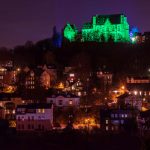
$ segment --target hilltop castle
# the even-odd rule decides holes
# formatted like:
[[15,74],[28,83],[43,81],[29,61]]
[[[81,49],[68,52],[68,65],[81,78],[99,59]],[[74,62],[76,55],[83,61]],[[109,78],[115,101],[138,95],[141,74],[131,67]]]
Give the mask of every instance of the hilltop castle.
[[82,27],[81,32],[78,31],[75,25],[67,24],[66,25],[64,28],[64,37],[70,41],[70,42],[75,41],[80,34],[81,36],[81,41],[83,42],[88,41],[105,42],[109,42],[107,41],[112,40],[115,42],[128,42],[130,41],[129,30],[129,25],[127,21],[127,17],[125,15],[121,14],[115,14],[111,15],[99,15],[93,16],[91,22],[84,23]]

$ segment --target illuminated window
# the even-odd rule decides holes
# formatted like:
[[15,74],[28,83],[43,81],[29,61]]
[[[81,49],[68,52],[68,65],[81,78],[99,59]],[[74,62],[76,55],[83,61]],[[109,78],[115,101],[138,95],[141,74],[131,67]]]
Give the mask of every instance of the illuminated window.
[[45,113],[45,109],[42,109],[41,112],[44,113]]
[[129,117],[127,116],[129,115],[125,114],[125,118]]
[[134,91],[134,95],[137,95],[138,92],[136,91]]
[[106,120],[106,124],[108,124],[108,120]]
[[141,97],[142,93],[140,90],[140,93],[139,91]]
[[122,114],[121,117],[124,118],[124,114]]
[[109,129],[107,125],[106,127],[106,131],[110,130]]
[[113,132],[114,128],[112,125],[112,130]]
[[41,113],[41,109],[38,109],[38,113]]
[[69,100],[69,105],[72,105],[73,103],[73,101],[71,100]]

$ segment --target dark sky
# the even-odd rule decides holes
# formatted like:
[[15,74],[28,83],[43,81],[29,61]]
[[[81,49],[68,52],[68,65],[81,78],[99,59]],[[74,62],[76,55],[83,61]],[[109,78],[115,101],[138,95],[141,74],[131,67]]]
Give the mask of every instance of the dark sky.
[[75,23],[79,28],[85,22],[90,21],[92,15],[100,14],[123,13],[127,15],[129,23],[133,26],[137,26],[142,32],[150,30],[150,0],[0,0],[0,47],[4,46],[12,48],[16,45],[23,44],[28,40],[34,41],[35,42],[42,39],[50,37],[52,32],[52,28],[55,24],[59,30],[63,27],[66,22]]

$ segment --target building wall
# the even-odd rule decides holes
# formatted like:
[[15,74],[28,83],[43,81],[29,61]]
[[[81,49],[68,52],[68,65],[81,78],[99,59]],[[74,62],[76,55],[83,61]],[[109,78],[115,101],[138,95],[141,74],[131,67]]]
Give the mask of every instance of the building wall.
[[93,28],[86,28],[88,29],[83,28],[82,31],[82,35],[83,41],[95,41],[99,42],[100,40],[102,43],[102,36],[104,37],[104,41],[107,42],[111,36],[112,39],[113,37],[113,41],[116,42],[128,42],[130,41],[129,34],[129,24],[127,22],[127,18],[123,15],[121,15],[121,23],[119,24],[111,24],[111,23],[108,18],[105,23],[103,24],[105,25],[97,25],[96,22],[96,16],[93,16],[93,23],[92,21]]
[[66,97],[68,98],[61,96],[59,96],[55,98],[47,98],[47,102],[49,103],[53,103],[55,106],[60,107],[76,106],[79,106],[79,100],[80,102],[79,98],[74,98],[68,97],[70,98]]
[[21,131],[22,130],[26,131],[41,130],[51,130],[53,125],[53,109],[36,109],[35,113],[30,113],[20,114],[16,114],[16,122],[17,126],[16,129]]

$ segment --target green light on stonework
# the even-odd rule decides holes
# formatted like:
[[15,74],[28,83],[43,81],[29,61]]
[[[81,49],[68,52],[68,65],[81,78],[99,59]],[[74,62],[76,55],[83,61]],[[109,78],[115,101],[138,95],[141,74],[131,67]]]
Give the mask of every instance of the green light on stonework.
[[96,24],[96,16],[93,17],[93,22],[90,24],[85,25],[87,26],[83,26],[82,31],[82,35],[83,41],[94,41],[109,42],[107,41],[111,40],[115,42],[128,42],[130,41],[129,34],[129,26],[128,24],[125,16],[122,15],[120,16],[122,20],[120,23],[121,24],[112,24],[108,17],[105,22],[101,25],[100,24]]
[[[100,16],[100,18],[97,17],[99,16],[93,16],[92,21],[92,22],[84,24],[82,30],[82,41],[89,41],[106,42],[112,41],[117,42],[128,42],[130,41],[129,32],[129,23],[128,25],[127,19],[124,15],[120,15],[120,21],[116,23],[112,23],[110,17],[111,19],[111,15],[109,16]],[[70,42],[75,41],[77,34],[77,30],[75,26],[73,25],[67,24],[64,30],[64,37],[68,39]],[[100,22],[96,22],[99,20],[100,20]]]
[[75,38],[77,34],[77,30],[76,30],[75,26],[73,26],[69,24],[67,24],[64,30],[64,37],[67,38],[71,43],[71,41],[75,41]]

